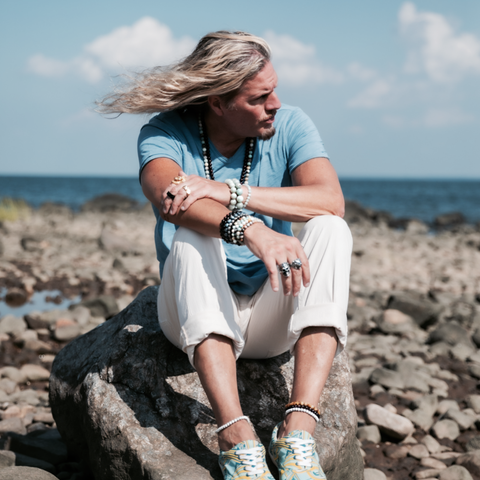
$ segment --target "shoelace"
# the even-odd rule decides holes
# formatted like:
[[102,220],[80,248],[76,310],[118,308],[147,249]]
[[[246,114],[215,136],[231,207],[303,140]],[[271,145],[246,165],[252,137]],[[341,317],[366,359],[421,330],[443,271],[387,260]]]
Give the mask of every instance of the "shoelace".
[[314,440],[310,439],[290,438],[286,441],[291,447],[293,451],[294,458],[297,462],[298,465],[303,467],[307,469],[312,467],[313,453]]
[[238,456],[243,463],[247,465],[244,469],[249,477],[254,476],[262,475],[264,472],[264,466],[262,448],[260,447],[253,447],[253,448],[241,450],[238,454]]

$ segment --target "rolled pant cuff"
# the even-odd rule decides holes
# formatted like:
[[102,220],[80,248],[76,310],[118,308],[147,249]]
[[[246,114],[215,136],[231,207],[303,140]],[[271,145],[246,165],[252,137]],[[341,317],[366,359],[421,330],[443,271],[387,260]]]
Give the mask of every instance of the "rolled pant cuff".
[[338,340],[337,350],[335,356],[341,353],[346,346],[348,329],[346,313],[341,307],[334,303],[312,305],[300,308],[293,314],[290,321],[289,332],[290,353],[294,354],[295,345],[304,329],[310,327],[331,327],[335,329]]

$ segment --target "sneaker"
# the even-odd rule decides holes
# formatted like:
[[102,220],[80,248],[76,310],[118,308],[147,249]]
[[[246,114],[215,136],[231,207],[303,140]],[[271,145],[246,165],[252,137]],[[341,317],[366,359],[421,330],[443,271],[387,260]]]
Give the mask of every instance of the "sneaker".
[[259,442],[252,440],[248,440],[235,445],[231,450],[225,451],[221,451],[219,457],[219,464],[225,480],[275,480],[271,474],[266,463],[266,454],[265,447]]
[[300,480],[327,479],[320,465],[318,455],[316,451],[316,443],[312,436],[306,431],[296,430],[281,439],[277,439],[277,434],[280,424],[275,427],[269,447],[269,454],[279,471],[280,476],[280,480]]

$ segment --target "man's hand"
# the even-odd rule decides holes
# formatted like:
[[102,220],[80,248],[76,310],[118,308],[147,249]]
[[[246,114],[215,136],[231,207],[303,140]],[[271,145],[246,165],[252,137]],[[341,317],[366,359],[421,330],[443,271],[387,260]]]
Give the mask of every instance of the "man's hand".
[[[162,208],[164,214],[174,215],[180,212],[184,212],[196,201],[203,198],[207,198],[212,199],[225,206],[229,205],[230,199],[230,191],[228,186],[222,182],[212,180],[208,180],[202,177],[195,175],[187,175],[181,170],[178,175],[184,177],[185,181],[179,184],[172,184],[163,192],[163,203]],[[176,198],[169,197],[168,192]]]
[[289,295],[293,292],[294,297],[298,295],[303,281],[304,286],[308,286],[310,281],[310,273],[308,260],[300,243],[297,238],[277,233],[264,225],[257,223],[247,228],[244,235],[245,243],[250,250],[265,264],[269,277],[272,288],[275,292],[279,290],[278,279],[278,266],[285,262],[290,264],[298,258],[302,263],[302,268],[298,270],[291,269],[291,274],[288,278],[281,275],[284,294]]

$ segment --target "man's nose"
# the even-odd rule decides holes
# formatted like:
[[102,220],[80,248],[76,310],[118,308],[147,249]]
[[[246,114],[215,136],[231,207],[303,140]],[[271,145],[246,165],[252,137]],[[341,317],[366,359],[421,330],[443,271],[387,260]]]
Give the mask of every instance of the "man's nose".
[[272,92],[269,96],[266,103],[265,108],[266,106],[266,110],[276,110],[280,109],[281,105],[281,103],[278,96],[276,92]]

